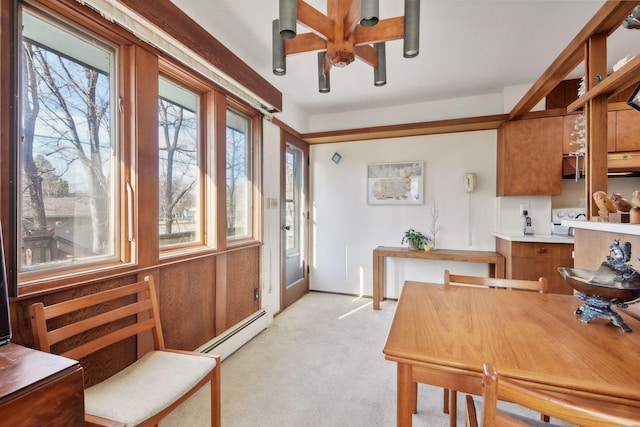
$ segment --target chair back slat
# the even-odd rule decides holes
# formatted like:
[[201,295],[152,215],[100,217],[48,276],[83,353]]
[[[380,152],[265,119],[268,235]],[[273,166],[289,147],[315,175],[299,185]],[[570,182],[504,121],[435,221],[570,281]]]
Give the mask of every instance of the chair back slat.
[[[59,353],[63,356],[75,359],[79,359],[119,341],[151,330],[155,350],[165,350],[160,323],[157,302],[152,276],[147,276],[142,281],[44,307],[41,302],[31,305],[32,331],[39,350],[51,352],[51,346],[71,339],[82,334],[82,344]],[[64,325],[57,327],[52,326],[54,320],[67,315],[71,320]]]
[[490,288],[507,289],[513,289],[538,292],[543,293],[549,293],[549,288],[548,279],[545,277],[541,277],[537,280],[508,279],[485,277],[478,276],[456,275],[450,273],[449,270],[445,270],[444,277],[444,285],[472,285]]
[[133,315],[148,312],[152,306],[149,300],[144,300],[115,309],[77,322],[66,325],[48,332],[48,340],[50,345],[53,345],[78,334],[89,331],[97,327],[126,318]]
[[142,332],[153,329],[155,325],[154,319],[148,319],[117,330],[89,341],[70,350],[64,352],[59,355],[77,360],[101,349],[130,337],[137,335]]
[[497,401],[508,401],[558,419],[577,425],[585,427],[599,427],[638,426],[640,422],[637,417],[637,410],[635,416],[628,409],[612,403],[595,401],[575,396],[553,394],[530,388],[525,385],[498,374],[495,367],[489,363],[484,365],[482,416],[483,426],[494,426],[498,427],[528,425],[497,408]]
[[[120,299],[129,296],[149,291],[149,283],[145,280],[120,287],[80,297],[54,304],[44,307],[44,311],[47,320],[76,311],[103,303]],[[152,281],[152,277],[149,275],[149,281]],[[147,295],[145,298],[149,298]]]

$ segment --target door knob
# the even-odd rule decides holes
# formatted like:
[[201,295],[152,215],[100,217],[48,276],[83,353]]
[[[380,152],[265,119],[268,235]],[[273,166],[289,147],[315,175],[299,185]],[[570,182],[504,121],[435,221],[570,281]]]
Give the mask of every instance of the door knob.
[[291,226],[289,225],[284,225],[281,227],[283,231],[289,231],[291,228]]

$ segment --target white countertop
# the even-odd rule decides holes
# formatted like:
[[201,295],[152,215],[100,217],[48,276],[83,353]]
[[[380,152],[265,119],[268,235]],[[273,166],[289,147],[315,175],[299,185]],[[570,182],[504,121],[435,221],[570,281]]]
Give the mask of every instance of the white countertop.
[[[571,236],[567,236],[551,234],[540,234],[528,235],[526,236],[522,233],[510,233],[494,232],[494,236],[505,240],[517,242],[546,243],[566,243],[573,244],[575,239]],[[574,222],[581,222],[579,221],[571,221]],[[563,223],[564,226],[564,220]]]
[[626,234],[635,235],[640,235],[640,224],[618,223],[571,220],[563,220],[561,225],[575,228],[576,229],[584,229],[598,231]]

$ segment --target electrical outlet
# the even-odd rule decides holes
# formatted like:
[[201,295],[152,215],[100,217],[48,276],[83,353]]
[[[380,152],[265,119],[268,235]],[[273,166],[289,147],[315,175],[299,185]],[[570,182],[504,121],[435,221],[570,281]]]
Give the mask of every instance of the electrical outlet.
[[520,216],[525,216],[525,212],[527,212],[527,215],[530,211],[529,210],[529,204],[520,204],[519,211]]

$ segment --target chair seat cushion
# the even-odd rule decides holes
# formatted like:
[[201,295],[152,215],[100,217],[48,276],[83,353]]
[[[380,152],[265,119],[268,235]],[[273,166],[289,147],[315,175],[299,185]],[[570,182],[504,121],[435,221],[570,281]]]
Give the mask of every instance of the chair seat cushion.
[[131,365],[104,381],[86,389],[85,394],[85,413],[124,423],[128,426],[134,426],[155,415],[172,404],[191,389],[216,367],[216,360],[209,357],[161,351],[153,351],[148,353]]

